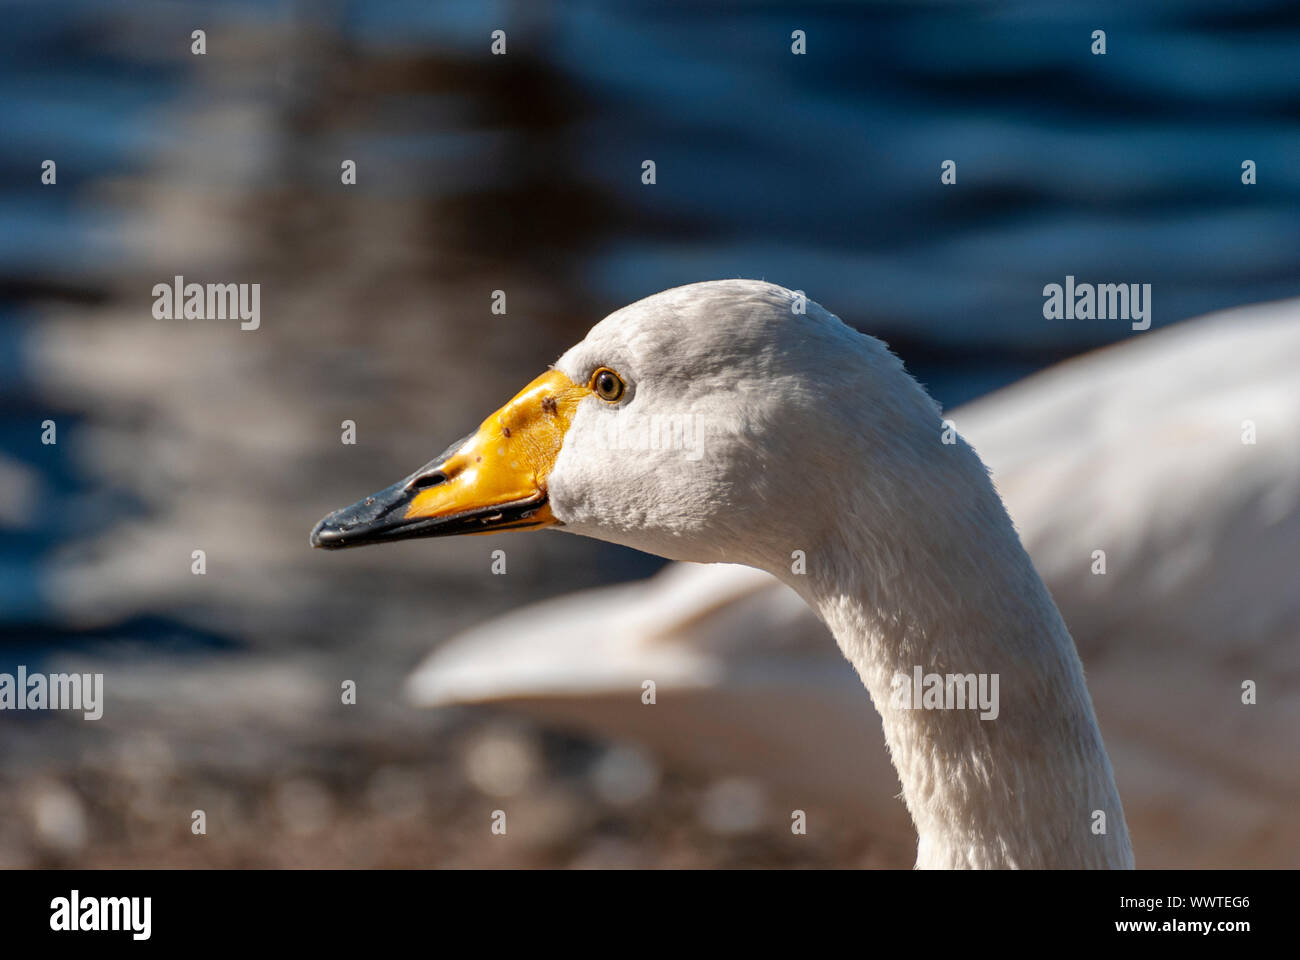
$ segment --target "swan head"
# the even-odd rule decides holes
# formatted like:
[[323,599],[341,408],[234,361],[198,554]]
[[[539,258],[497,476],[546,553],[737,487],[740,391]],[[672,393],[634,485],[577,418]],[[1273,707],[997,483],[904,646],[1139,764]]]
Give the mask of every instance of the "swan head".
[[[477,430],[395,485],[324,518],[310,535],[313,547],[338,548],[401,539],[552,526],[678,560],[740,562],[778,572],[788,570],[793,549],[807,549],[844,522],[843,511],[862,512],[862,489],[882,503],[916,490],[916,457],[930,456],[939,439],[939,410],[883,343],[855,331],[799,293],[761,281],[728,280],[693,284],[656,294],[610,314],[545,372],[484,421]],[[859,492],[848,501],[842,496],[847,485]]]

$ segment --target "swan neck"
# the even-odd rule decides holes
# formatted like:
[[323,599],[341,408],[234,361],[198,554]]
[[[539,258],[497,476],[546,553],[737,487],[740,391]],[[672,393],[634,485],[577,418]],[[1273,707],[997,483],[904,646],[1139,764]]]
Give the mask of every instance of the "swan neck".
[[[850,537],[825,547],[826,564],[806,578],[802,590],[857,669],[878,710],[905,801],[918,832],[918,867],[1132,867],[1132,856],[1123,812],[1073,640],[997,500],[1002,538],[991,538],[985,521],[977,550],[951,541],[928,548],[919,533],[893,545],[879,530],[869,531],[870,563]],[[906,576],[888,576],[890,570],[909,571]]]

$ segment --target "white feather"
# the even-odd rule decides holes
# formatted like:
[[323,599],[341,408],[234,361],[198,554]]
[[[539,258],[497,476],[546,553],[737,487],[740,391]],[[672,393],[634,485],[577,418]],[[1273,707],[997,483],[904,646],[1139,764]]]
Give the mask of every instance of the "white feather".
[[[980,451],[1079,645],[1115,766],[1140,863],[1150,866],[1298,866],[1300,779],[1292,732],[1300,727],[1300,625],[1300,501],[1297,497],[1300,407],[1300,300],[1221,313],[1075,360],[949,414]],[[874,716],[861,699],[849,664],[829,657],[826,630],[796,595],[767,574],[745,567],[676,565],[648,581],[561,597],[483,624],[441,645],[411,679],[414,700],[430,706],[501,701],[605,736],[645,740],[670,761],[705,772],[760,774],[792,806],[817,802],[839,816],[858,815],[878,834],[907,825]],[[629,700],[629,681],[665,670],[649,654],[667,647],[708,661],[685,678],[694,735],[685,737]],[[1211,418],[1229,432],[1241,428],[1237,418],[1255,420],[1259,443],[1245,450],[1213,441],[1189,449],[1188,429]],[[1246,709],[1235,694],[1241,678],[1265,679],[1266,700]],[[1209,577],[1177,559],[1184,555],[1213,558]],[[1092,575],[1091,551],[1107,549],[1108,573]],[[761,663],[765,682],[759,686],[740,681]],[[555,656],[535,670],[529,655],[549,649]],[[788,750],[791,737],[816,749]],[[622,675],[604,671],[607,663],[620,663]]]
[[[613,366],[630,382],[628,398],[617,407],[587,400],[577,412],[549,481],[551,508],[567,529],[678,559],[741,562],[773,573],[796,590],[826,623],[872,695],[918,836],[918,866],[1132,866],[1126,825],[1072,641],[1022,547],[978,457],[964,443],[944,444],[938,409],[880,342],[855,332],[813,303],[801,315],[789,290],[751,281],[725,281],[671,290],[612,314],[560,360],[557,367],[580,383],[598,366]],[[1001,714],[982,721],[974,711],[904,710],[890,703],[891,679],[918,666],[927,671],[996,674],[1001,681]],[[629,451],[605,446],[614,417],[701,417],[707,424],[704,456],[691,463],[671,448]],[[790,570],[794,550],[807,556],[807,574]],[[1097,810],[1106,813],[1107,832],[1091,831]]]

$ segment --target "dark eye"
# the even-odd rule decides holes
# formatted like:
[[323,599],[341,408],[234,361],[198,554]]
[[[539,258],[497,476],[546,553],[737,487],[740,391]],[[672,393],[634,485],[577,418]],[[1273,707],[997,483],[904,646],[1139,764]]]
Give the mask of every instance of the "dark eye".
[[603,366],[594,372],[591,379],[591,389],[602,399],[608,402],[616,402],[621,398],[625,390],[625,383],[614,371]]

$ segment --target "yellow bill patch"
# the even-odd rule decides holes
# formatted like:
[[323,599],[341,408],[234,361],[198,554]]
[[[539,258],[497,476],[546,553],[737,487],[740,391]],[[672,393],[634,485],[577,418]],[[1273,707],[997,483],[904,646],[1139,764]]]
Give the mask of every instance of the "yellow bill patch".
[[[535,379],[482,423],[477,432],[442,464],[440,471],[447,479],[414,495],[406,511],[405,519],[432,518],[545,497],[547,481],[579,402],[591,393],[588,385],[577,386],[564,373],[553,369]],[[553,521],[548,509],[541,509],[526,526],[540,526]]]

